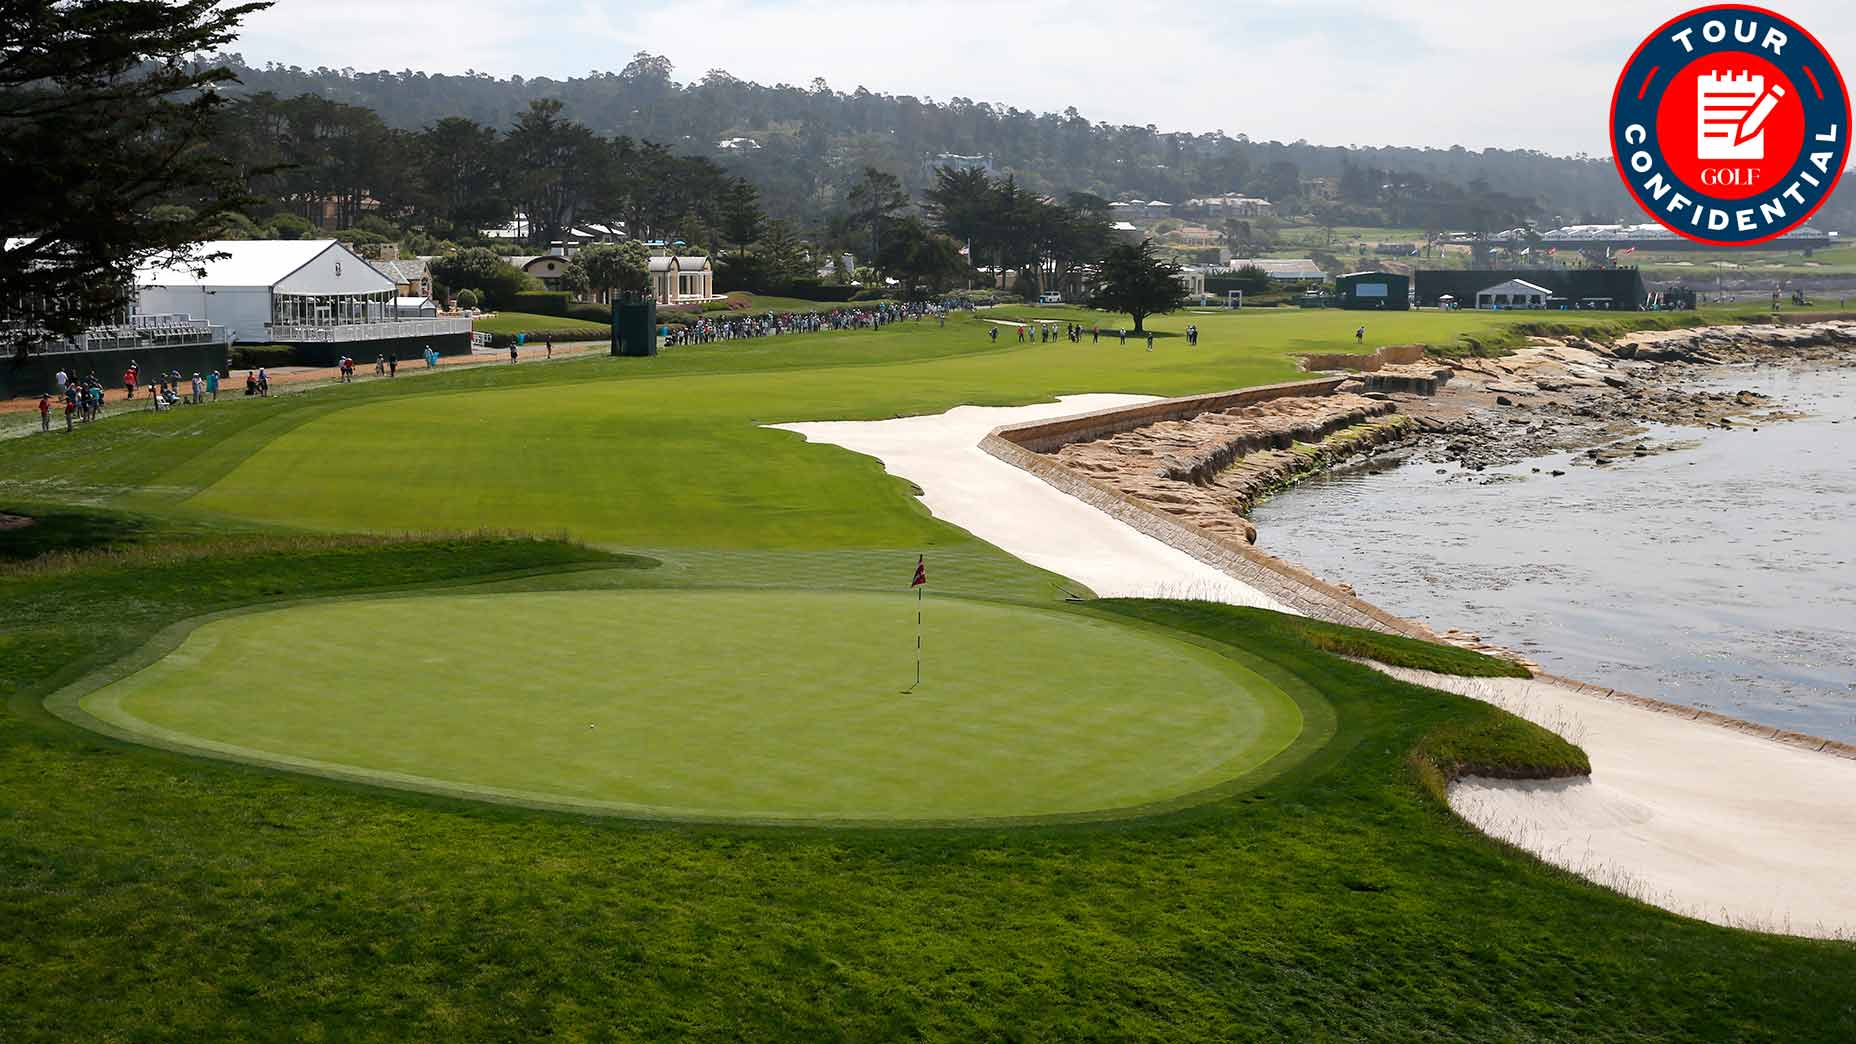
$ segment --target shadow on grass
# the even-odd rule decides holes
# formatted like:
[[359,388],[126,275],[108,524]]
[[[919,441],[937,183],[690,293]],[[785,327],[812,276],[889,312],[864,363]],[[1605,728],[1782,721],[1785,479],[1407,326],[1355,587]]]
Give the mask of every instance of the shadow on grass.
[[[116,513],[64,508],[47,511],[0,507],[0,562],[23,562],[54,552],[75,552],[120,546],[138,542],[151,531],[149,521]],[[10,520],[23,518],[27,521],[22,525]]]

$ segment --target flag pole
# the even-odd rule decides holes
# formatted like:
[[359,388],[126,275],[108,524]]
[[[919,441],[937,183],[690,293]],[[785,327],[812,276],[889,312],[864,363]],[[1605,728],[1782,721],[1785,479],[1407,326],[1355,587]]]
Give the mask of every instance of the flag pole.
[[917,595],[916,671],[914,684],[904,693],[910,693],[921,684],[923,636],[923,589],[926,583],[925,554],[918,556],[918,564],[911,583]]

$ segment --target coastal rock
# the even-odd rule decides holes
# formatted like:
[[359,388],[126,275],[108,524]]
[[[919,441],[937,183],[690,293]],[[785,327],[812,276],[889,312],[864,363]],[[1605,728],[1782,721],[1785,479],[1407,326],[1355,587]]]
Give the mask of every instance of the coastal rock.
[[1163,421],[1096,439],[1066,444],[1048,454],[1070,469],[1111,485],[1117,492],[1148,503],[1211,532],[1235,536],[1254,544],[1257,530],[1245,516],[1256,500],[1343,460],[1411,439],[1423,430],[1417,421],[1397,413],[1392,402],[1363,395],[1333,394],[1322,396],[1280,398],[1228,410],[1203,413],[1187,419]]

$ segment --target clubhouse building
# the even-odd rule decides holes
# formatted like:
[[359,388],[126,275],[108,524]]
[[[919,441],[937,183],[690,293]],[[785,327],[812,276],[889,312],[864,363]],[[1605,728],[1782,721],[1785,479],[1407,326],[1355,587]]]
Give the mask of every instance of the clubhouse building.
[[649,258],[649,272],[654,295],[659,305],[693,304],[719,299],[713,288],[713,267],[708,257],[694,256],[664,256]]

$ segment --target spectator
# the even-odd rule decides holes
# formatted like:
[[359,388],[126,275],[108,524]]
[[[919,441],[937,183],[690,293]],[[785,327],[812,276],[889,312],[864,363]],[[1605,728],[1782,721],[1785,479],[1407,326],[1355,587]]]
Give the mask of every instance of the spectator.
[[219,376],[216,370],[209,370],[205,377],[206,389],[211,399],[216,402],[219,389]]
[[41,416],[41,429],[44,433],[49,431],[50,405],[50,397],[47,393],[41,395],[38,405],[38,409]]

